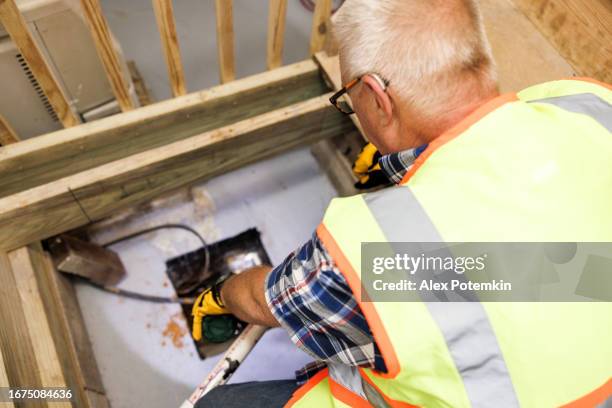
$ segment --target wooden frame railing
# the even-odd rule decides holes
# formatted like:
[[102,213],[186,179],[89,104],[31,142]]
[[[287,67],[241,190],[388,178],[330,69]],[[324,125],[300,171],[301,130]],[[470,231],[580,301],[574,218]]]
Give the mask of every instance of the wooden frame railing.
[[[0,21],[25,59],[62,124],[67,127],[79,124],[80,120],[63,92],[31,34],[14,0],[0,0]],[[99,0],[80,0],[83,13],[113,93],[122,111],[127,112],[135,107],[119,63],[119,58],[113,45],[107,21],[103,14]],[[154,10],[168,72],[169,80],[173,97],[185,95],[187,90],[176,29],[173,7],[173,0],[152,0],[152,6]],[[233,18],[233,0],[215,0],[217,42],[220,82],[225,83],[235,79],[235,56]],[[269,0],[269,7],[267,54],[267,70],[281,67],[287,5],[287,0]],[[321,50],[327,36],[327,22],[331,13],[331,0],[317,0],[313,21],[313,27],[310,45],[311,55]]]
[[[41,54],[13,0],[0,0],[0,21],[15,42],[66,129],[22,141],[0,114],[0,157],[0,386],[71,386],[77,394],[73,406],[90,408],[109,407],[70,280],[56,272],[39,241],[97,220],[170,191],[301,145],[313,145],[313,152],[341,194],[352,194],[350,164],[340,147],[347,134],[355,134],[355,126],[328,104],[329,90],[341,87],[338,58],[319,52],[328,40],[331,0],[316,1],[309,51],[315,58],[282,67],[287,0],[269,0],[266,72],[235,80],[232,0],[216,0],[220,85],[207,90],[187,94],[171,0],[152,0],[168,71],[173,98],[134,110],[121,74],[106,22],[98,0],[81,0],[85,16],[115,95],[124,113],[77,126],[78,119]],[[533,83],[570,75],[575,71],[612,83],[611,13],[605,14],[607,0],[481,0],[484,21],[498,65],[501,91],[516,90]],[[565,10],[568,23],[551,27],[551,18]],[[581,2],[590,3],[579,14],[570,12]],[[596,10],[599,14],[583,18],[589,10]],[[543,14],[533,8],[546,3]],[[592,38],[592,44],[584,46],[585,37]]]

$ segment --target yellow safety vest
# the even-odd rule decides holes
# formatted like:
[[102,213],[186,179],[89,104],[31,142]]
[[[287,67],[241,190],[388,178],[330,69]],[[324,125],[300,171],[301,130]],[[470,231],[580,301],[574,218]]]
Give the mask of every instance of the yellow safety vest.
[[[433,239],[418,224],[428,223],[445,242],[612,242],[612,88],[587,78],[549,82],[492,100],[429,145],[398,186],[370,194],[332,200],[317,233],[359,300],[361,287],[361,245],[365,242],[427,242]],[[319,373],[296,392],[287,407],[362,407],[379,406],[406,407],[552,407],[559,406],[594,407],[612,400],[612,302],[557,303],[499,303],[359,302],[389,372],[334,365]]]

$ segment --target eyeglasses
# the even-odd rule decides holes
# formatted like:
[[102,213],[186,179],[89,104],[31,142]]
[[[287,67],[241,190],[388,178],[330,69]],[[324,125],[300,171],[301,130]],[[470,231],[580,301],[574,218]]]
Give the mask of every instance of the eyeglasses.
[[[352,80],[348,83],[341,89],[333,95],[330,99],[331,104],[335,106],[337,110],[346,115],[351,115],[355,113],[350,104],[347,98],[349,90],[358,84],[365,75],[362,75]],[[371,76],[377,80],[380,84],[384,92],[389,85],[389,81],[384,79],[379,75],[375,73],[371,73],[369,74],[365,74]]]

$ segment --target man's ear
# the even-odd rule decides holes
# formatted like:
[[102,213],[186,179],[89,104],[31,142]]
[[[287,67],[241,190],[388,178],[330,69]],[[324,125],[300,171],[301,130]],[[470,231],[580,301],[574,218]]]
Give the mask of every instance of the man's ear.
[[384,89],[384,84],[379,80],[373,76],[369,75],[365,75],[361,80],[366,88],[366,92],[370,92],[376,104],[377,110],[383,125],[387,125],[390,124],[393,118],[393,103],[388,93]]

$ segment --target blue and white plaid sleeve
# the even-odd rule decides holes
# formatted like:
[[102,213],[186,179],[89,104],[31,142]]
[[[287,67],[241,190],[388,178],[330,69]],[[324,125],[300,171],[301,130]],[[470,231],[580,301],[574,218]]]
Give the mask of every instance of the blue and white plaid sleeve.
[[291,254],[268,275],[266,283],[266,300],[273,314],[279,322],[289,333],[293,342],[301,349],[320,361],[297,372],[298,381],[304,381],[324,366],[323,362],[337,362],[353,366],[369,366],[386,372],[384,363],[374,343],[372,335],[362,312],[345,279],[315,233],[311,240]]

